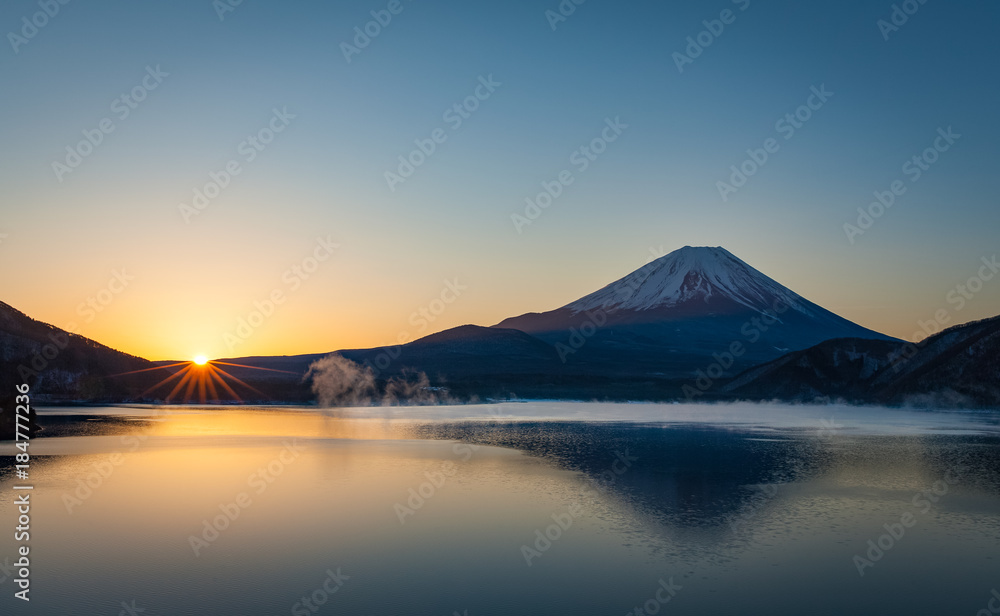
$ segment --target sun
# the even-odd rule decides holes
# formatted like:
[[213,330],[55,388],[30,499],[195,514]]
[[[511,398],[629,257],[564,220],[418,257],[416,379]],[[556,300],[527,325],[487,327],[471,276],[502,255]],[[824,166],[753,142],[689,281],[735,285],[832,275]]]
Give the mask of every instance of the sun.
[[183,403],[187,403],[196,397],[203,404],[225,400],[242,401],[241,397],[230,384],[231,382],[251,391],[262,399],[267,399],[267,395],[240,379],[224,370],[222,366],[261,371],[292,374],[296,373],[268,368],[229,363],[221,360],[210,361],[205,355],[198,355],[189,361],[183,361],[112,375],[114,377],[160,370],[170,370],[171,374],[142,393],[140,398],[162,387],[173,381],[177,381],[165,398],[168,403],[183,393]]

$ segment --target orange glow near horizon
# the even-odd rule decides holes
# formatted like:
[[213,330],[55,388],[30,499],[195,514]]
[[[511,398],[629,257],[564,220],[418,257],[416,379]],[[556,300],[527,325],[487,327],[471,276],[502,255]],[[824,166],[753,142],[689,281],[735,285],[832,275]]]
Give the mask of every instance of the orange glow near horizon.
[[229,400],[243,403],[243,399],[230,384],[236,384],[264,398],[268,396],[220,367],[222,365],[246,369],[295,374],[290,372],[222,362],[211,362],[204,356],[199,355],[191,362],[180,362],[158,367],[122,373],[114,376],[119,376],[181,367],[145,391],[141,395],[160,395],[169,385],[173,385],[163,400],[168,403],[175,402],[185,403],[196,402],[203,404],[216,401]]
[[[349,310],[323,310],[288,306],[282,318],[269,321],[248,338],[230,346],[225,343],[223,334],[235,332],[235,326],[227,326],[227,315],[206,314],[202,323],[165,314],[163,323],[154,328],[149,327],[150,318],[139,311],[123,310],[113,319],[103,319],[77,329],[77,333],[114,349],[153,361],[175,360],[179,357],[189,357],[194,365],[202,367],[216,363],[207,358],[235,358],[255,356],[282,356],[329,353],[345,349],[359,349],[397,345],[457,326],[468,324],[491,326],[510,316],[528,311],[510,301],[510,306],[490,306],[488,310],[476,310],[472,307],[455,307],[425,328],[412,325],[405,312],[394,314],[383,306],[364,314]],[[916,317],[922,314],[916,307],[910,317],[893,317],[878,306],[860,305],[838,310],[836,306],[831,307],[833,311],[873,330],[912,341],[919,328]],[[948,326],[991,316],[984,301],[954,316]],[[539,310],[556,309],[562,301],[543,302]],[[52,324],[67,329],[66,324],[51,318]]]
[[[284,262],[293,262],[302,247],[294,246],[282,257],[273,256],[277,249],[242,256],[237,268],[221,259],[208,259],[194,267],[144,257],[126,271],[136,278],[119,294],[101,292],[111,274],[97,273],[57,251],[46,259],[62,256],[74,266],[66,273],[66,265],[12,271],[6,282],[4,302],[34,319],[80,335],[117,350],[153,361],[190,359],[198,355],[213,358],[323,354],[341,350],[391,346],[465,324],[491,326],[510,316],[557,309],[641,267],[647,259],[646,248],[629,250],[624,242],[623,256],[612,259],[569,252],[559,258],[576,265],[568,270],[557,262],[547,269],[537,263],[553,255],[512,253],[505,263],[474,270],[471,264],[437,263],[426,256],[408,267],[384,262],[382,253],[343,254],[295,290],[280,281]],[[716,242],[781,284],[841,316],[870,329],[908,340],[941,308],[949,309],[947,327],[995,315],[1000,296],[1000,284],[989,284],[959,312],[946,300],[948,290],[969,277],[968,266],[927,270],[900,280],[898,287],[887,288],[886,281],[877,277],[854,284],[826,284],[826,280],[855,280],[833,268],[818,276],[814,270],[789,266],[784,255],[757,251],[752,247]],[[443,272],[469,289],[432,320],[423,316],[445,287]],[[267,304],[274,289],[284,291],[284,301],[272,309]],[[853,260],[826,262],[855,272],[861,265]],[[39,286],[38,280],[61,282]]]

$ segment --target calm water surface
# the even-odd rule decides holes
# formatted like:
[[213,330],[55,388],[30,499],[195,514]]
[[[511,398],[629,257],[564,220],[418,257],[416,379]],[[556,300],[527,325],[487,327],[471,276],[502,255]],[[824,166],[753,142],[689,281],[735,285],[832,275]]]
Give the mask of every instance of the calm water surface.
[[[44,435],[32,441],[31,604],[12,598],[17,589],[0,566],[0,614],[127,614],[133,604],[144,616],[219,614],[250,616],[288,614],[509,614],[846,615],[977,615],[1000,587],[1000,413],[941,413],[844,407],[633,405],[582,403],[524,403],[475,406],[361,409],[122,407],[43,410]],[[0,445],[1,565],[14,561],[12,486],[13,446]]]

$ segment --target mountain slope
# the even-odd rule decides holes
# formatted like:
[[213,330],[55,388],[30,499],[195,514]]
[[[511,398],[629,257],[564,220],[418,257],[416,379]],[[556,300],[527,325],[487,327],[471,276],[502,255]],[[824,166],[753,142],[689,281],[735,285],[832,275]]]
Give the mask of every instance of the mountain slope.
[[[540,364],[552,364],[558,362],[554,349],[549,345],[521,331],[490,328],[473,325],[464,325],[426,336],[403,345],[362,349],[346,349],[333,352],[353,361],[368,366],[380,377],[398,376],[409,370],[418,370],[431,374],[442,368],[449,376],[471,372],[481,373],[486,365],[490,370],[520,371],[533,369]],[[259,356],[234,358],[219,360],[252,367],[293,372],[303,376],[312,363],[331,353],[320,353],[291,356]],[[254,373],[229,365],[227,371],[241,378],[253,376]]]
[[[520,331],[464,325],[427,336],[403,345],[398,346],[340,350],[333,353],[356,363],[359,369],[368,370],[378,386],[383,388],[390,379],[414,380],[421,372],[428,377],[430,385],[447,388],[450,393],[465,399],[476,397],[503,396],[530,391],[543,395],[553,383],[551,375],[559,373],[560,365],[556,352],[550,345]],[[271,373],[267,384],[268,373],[226,365],[226,372],[268,391],[281,391],[282,400],[313,400],[308,383],[303,383],[303,378],[313,363],[332,353],[279,357],[245,357],[222,360],[228,363],[293,373]],[[285,381],[287,386],[282,389],[278,381]]]
[[398,375],[410,368],[427,373],[431,377],[439,376],[446,379],[481,374],[509,374],[550,370],[559,364],[553,347],[519,330],[489,328],[472,325],[464,325],[427,336],[399,347],[339,351],[340,355],[357,362],[369,365],[381,376]]
[[3,392],[12,391],[16,384],[27,381],[31,385],[33,397],[40,397],[56,400],[117,400],[130,398],[152,378],[147,375],[132,375],[110,379],[106,376],[153,367],[147,360],[117,351],[84,337],[33,319],[0,301],[0,359],[3,365],[0,382]]
[[872,383],[878,400],[893,403],[935,404],[944,403],[1000,408],[1000,316],[951,327],[917,344],[903,344],[888,370],[883,370]]
[[[405,345],[341,351],[337,354],[371,368],[376,379],[398,378],[412,372],[424,372],[434,386],[445,386],[478,395],[503,395],[503,391],[538,397],[669,399],[680,397],[683,385],[725,353],[734,355],[726,376],[828,339],[847,336],[876,340],[892,340],[848,321],[799,296],[722,249],[685,247],[657,260],[627,276],[557,310],[514,317],[489,328],[467,325],[433,334]],[[304,372],[317,355],[288,358],[238,358],[236,363]]]
[[812,401],[818,398],[842,398],[851,402],[929,406],[961,406],[1000,408],[1000,316],[950,328],[917,344],[871,340],[843,339],[831,340],[806,350],[791,353],[769,363],[751,369],[738,376],[720,390],[724,393],[743,398],[760,399],[776,398],[791,401]]
[[801,301],[800,297],[748,265],[721,247],[694,247],[686,246],[652,262],[646,266],[566,306],[570,311],[577,312],[605,308],[640,311],[661,308],[677,308],[693,302],[712,304],[713,300],[724,299],[757,311],[771,309],[776,299],[795,306]]
[[614,370],[622,361],[647,373],[683,377],[713,361],[713,353],[725,353],[735,342],[741,343],[743,353],[735,359],[733,374],[750,366],[779,357],[790,350],[803,349],[832,338],[848,337],[890,340],[888,336],[863,328],[805,299],[750,266],[721,247],[684,247],[656,260],[605,287],[553,311],[521,315],[501,321],[496,327],[522,330],[556,346],[566,363],[584,369]]
[[793,352],[760,366],[752,368],[739,375],[719,390],[739,397],[763,400],[773,399],[806,402],[822,398],[839,398],[856,401],[865,400],[869,394],[874,377],[891,364],[893,354],[899,352],[900,344],[893,341],[846,338],[826,341],[807,349]]

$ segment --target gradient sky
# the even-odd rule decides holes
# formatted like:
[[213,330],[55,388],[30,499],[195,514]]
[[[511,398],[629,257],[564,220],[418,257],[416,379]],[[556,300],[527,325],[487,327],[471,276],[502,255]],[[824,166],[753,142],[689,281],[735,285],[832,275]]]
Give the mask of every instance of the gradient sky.
[[[559,307],[641,266],[652,253],[692,245],[719,245],[809,299],[867,327],[909,339],[922,321],[945,309],[950,325],[1000,313],[1000,275],[959,308],[946,295],[979,272],[982,258],[997,255],[1000,220],[996,185],[1000,130],[998,3],[928,1],[885,40],[877,21],[890,19],[893,2],[587,1],[553,30],[545,15],[558,1],[444,2],[402,0],[403,10],[348,63],[341,49],[388,1],[292,2],[245,0],[221,20],[211,0],[179,2],[69,2],[15,52],[11,39],[39,9],[38,1],[10,0],[0,5],[0,70],[1,300],[39,320],[66,327],[113,347],[152,359],[306,353],[394,343],[401,332],[414,337],[463,323],[493,324],[508,316]],[[537,220],[517,233],[510,217],[564,169],[573,170],[575,180]],[[383,174],[439,127],[448,137],[413,175],[391,192]],[[740,190],[723,202],[716,186],[771,136],[781,147]],[[842,228],[897,179],[908,189],[853,245]],[[187,224],[177,207],[235,158],[243,171]],[[116,128],[60,183],[52,167],[106,117]],[[569,162],[572,153],[600,135],[606,119],[618,117],[629,127],[583,172]],[[736,18],[681,74],[673,57],[727,8]],[[286,299],[246,340],[229,349],[223,337],[277,288]],[[807,101],[812,85],[834,93],[789,140],[776,131],[775,122]],[[950,127],[962,136],[914,183],[903,164],[935,143],[938,129]],[[296,116],[250,163],[237,151],[241,142],[267,125],[276,107]],[[442,115],[490,75],[501,84],[457,130]],[[295,289],[282,274],[314,252],[316,238],[329,236],[340,247]],[[168,75],[122,120],[111,103],[157,66]],[[442,294],[447,279],[468,287],[430,324],[410,317]],[[126,286],[108,285],[115,271],[134,277]],[[85,308],[90,297],[111,300],[98,311]]]

